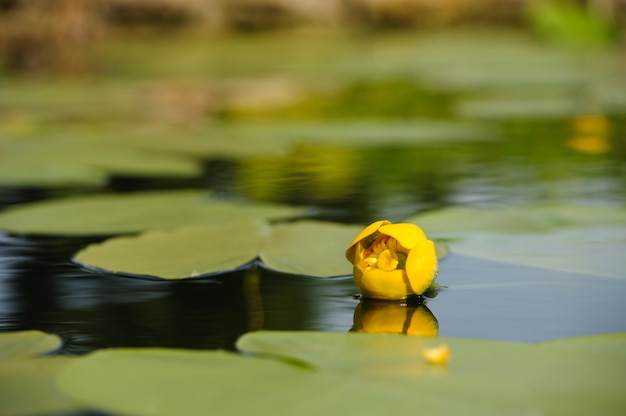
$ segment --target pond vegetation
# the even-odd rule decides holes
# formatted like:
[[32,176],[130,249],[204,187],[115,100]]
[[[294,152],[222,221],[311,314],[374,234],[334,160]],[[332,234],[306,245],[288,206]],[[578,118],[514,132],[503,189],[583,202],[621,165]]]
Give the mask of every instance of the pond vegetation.
[[[252,32],[248,15],[233,11],[231,29],[217,33],[178,29],[159,34],[143,28],[116,28],[94,43],[80,71],[47,70],[14,74],[10,53],[0,56],[0,200],[0,413],[17,415],[102,413],[143,415],[275,413],[277,405],[287,414],[413,412],[503,414],[622,414],[626,407],[622,378],[626,367],[626,274],[626,73],[620,16],[597,15],[566,2],[539,2],[514,26],[381,30],[387,23],[410,27],[416,22],[373,11],[348,30],[323,25],[283,27]],[[366,225],[382,219],[419,225],[434,242],[439,265],[438,283],[420,297],[399,301],[372,300],[358,296],[345,250]],[[422,354],[450,350],[433,361]],[[166,25],[187,23],[184,13]],[[113,10],[125,10],[119,0]]]

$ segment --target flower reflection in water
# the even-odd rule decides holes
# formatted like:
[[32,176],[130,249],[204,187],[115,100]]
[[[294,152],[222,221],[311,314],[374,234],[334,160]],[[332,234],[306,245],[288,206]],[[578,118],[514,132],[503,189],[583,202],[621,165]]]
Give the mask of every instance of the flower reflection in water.
[[437,319],[427,307],[424,303],[417,301],[388,301],[372,299],[362,299],[355,309],[351,332],[366,333],[393,334],[402,334],[418,336],[437,336],[439,327]]

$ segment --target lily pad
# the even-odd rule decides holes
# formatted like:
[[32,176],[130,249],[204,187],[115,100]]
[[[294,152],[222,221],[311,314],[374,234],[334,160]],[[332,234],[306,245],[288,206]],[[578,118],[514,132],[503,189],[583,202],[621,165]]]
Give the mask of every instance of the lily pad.
[[[623,343],[624,334],[618,337],[596,337],[588,341],[589,351],[574,351],[568,348],[568,339],[558,344],[531,344],[451,338],[432,338],[374,335],[351,336],[337,333],[256,332],[244,335],[236,345],[244,352],[306,364],[321,372],[332,372],[350,378],[357,378],[373,384],[377,381],[391,384],[404,391],[420,403],[420,410],[437,414],[447,414],[462,403],[476,410],[489,411],[508,409],[507,413],[536,411],[550,413],[583,413],[593,411],[617,415],[626,403],[619,379],[626,363],[623,357],[596,354],[592,351],[619,348]],[[447,344],[453,353],[450,365],[439,367],[427,364],[420,354],[424,349]]]
[[435,144],[463,141],[490,140],[495,138],[493,130],[480,123],[465,121],[459,122],[424,120],[403,121],[393,120],[352,120],[350,121],[297,122],[241,122],[223,126],[224,131],[231,136],[244,138],[252,136],[258,139],[288,141],[293,143],[308,142],[331,144],[335,145],[368,146],[410,145]]
[[256,221],[237,221],[233,223],[190,226],[172,230],[147,232],[138,236],[112,238],[100,244],[93,244],[78,253],[73,260],[87,268],[106,271],[124,275],[157,277],[167,279],[179,279],[227,272],[246,265],[260,257],[262,266],[279,272],[319,277],[327,277],[348,275],[352,273],[352,267],[345,257],[344,253],[350,242],[363,227],[318,221],[303,221],[272,226]]
[[[238,342],[238,348],[245,352],[244,356],[221,351],[206,352],[157,349],[114,349],[98,351],[75,361],[64,369],[56,381],[62,393],[89,407],[112,413],[141,415],[206,414],[207,410],[224,415],[247,414],[275,414],[278,407],[285,414],[312,415],[335,413],[374,415],[414,411],[417,406],[421,412],[434,415],[472,412],[478,414],[525,414],[530,412],[568,414],[595,412],[605,414],[620,414],[626,404],[621,381],[625,362],[623,358],[573,350],[557,345],[520,343],[449,338],[310,332],[260,332],[245,334]],[[453,353],[450,364],[436,365],[427,363],[421,355],[421,350],[447,344]],[[614,340],[601,338],[594,341],[600,349]]]
[[61,344],[61,340],[57,335],[49,334],[36,330],[29,330],[27,331],[20,331],[0,334],[0,360],[12,359],[19,358],[32,357],[57,349]]
[[460,116],[475,119],[514,119],[523,118],[536,120],[539,119],[560,119],[575,116],[579,111],[579,104],[571,100],[571,97],[564,96],[562,97],[526,97],[520,94],[516,95],[499,95],[486,96],[475,98],[469,98],[461,100],[457,107],[457,111]]
[[401,400],[402,394],[390,386],[379,392],[376,384],[369,385],[358,380],[351,383],[329,374],[312,372],[304,368],[277,361],[248,357],[222,351],[205,352],[156,349],[101,350],[78,360],[63,371],[58,380],[58,386],[64,394],[93,408],[117,414],[150,415],[204,415],[208,412],[224,415],[275,415],[278,408],[283,414],[316,415],[332,412],[352,413],[357,409],[365,415],[379,415],[384,412],[408,410],[414,406],[414,401]]
[[[270,238],[264,245],[260,255],[263,266],[272,270],[285,273],[321,277],[343,276],[352,274],[352,265],[346,260],[345,252],[352,241],[365,227],[360,225],[348,225],[336,223],[319,221],[299,221],[294,223],[280,224],[272,227],[272,233]],[[436,245],[438,259],[445,257],[447,253],[447,247],[439,241]]]
[[565,348],[583,352],[601,355],[607,357],[613,357],[621,361],[626,360],[626,333],[615,333],[609,334],[589,336],[552,340],[542,344],[550,348]]
[[190,226],[171,230],[160,230],[147,232],[137,236],[111,238],[100,244],[93,244],[78,253],[73,260],[85,267],[124,275],[157,277],[171,280],[210,275],[215,273],[231,271],[255,260],[262,243],[269,231],[269,227],[260,221],[241,221],[224,224]]
[[5,140],[0,143],[0,184],[15,186],[65,186],[69,185],[100,186],[105,184],[108,177],[115,174],[130,176],[146,176],[195,177],[201,174],[203,168],[197,159],[180,155],[155,151],[140,150],[116,141],[56,138],[41,139]]
[[[174,229],[149,231],[136,236],[115,237],[98,244],[92,244],[77,253],[72,260],[86,268],[121,275],[173,279],[182,279],[192,277],[203,277],[219,273],[226,273],[246,266],[256,259],[260,259],[260,266],[277,272],[325,278],[352,275],[352,265],[345,259],[345,251],[352,240],[364,228],[360,226],[307,220],[271,226],[261,222],[246,219],[219,224],[192,225]],[[445,245],[437,244],[438,257],[442,258],[447,252]]]
[[626,261],[622,254],[626,245],[626,211],[619,208],[595,207],[546,206],[504,209],[451,208],[411,217],[405,221],[419,224],[432,237],[448,239],[451,252],[486,259],[573,272],[614,277],[625,277]]
[[55,389],[53,381],[58,373],[72,359],[65,357],[50,357],[38,358],[39,355],[55,350],[60,346],[61,340],[57,335],[49,334],[36,330],[0,333],[0,414],[23,415],[63,413],[80,410],[72,403],[58,394]]
[[345,259],[345,251],[353,239],[364,228],[361,226],[347,225],[317,221],[300,221],[295,223],[273,226],[271,237],[264,246],[260,254],[260,258],[264,266],[270,269],[286,273],[320,277],[326,277],[348,275],[352,274],[352,265]]
[[68,357],[46,357],[44,358],[18,358],[5,360],[0,363],[0,414],[16,416],[27,416],[49,414],[68,414],[84,410],[69,399],[58,393],[55,384],[55,379],[62,369],[76,359]]
[[88,235],[110,235],[136,232],[150,229],[171,228],[191,224],[213,224],[246,219],[276,219],[295,216],[303,212],[303,208],[296,208],[282,205],[264,204],[242,204],[214,201],[208,198],[208,192],[201,190],[185,190],[181,191],[163,191],[65,198],[22,205],[0,212],[0,229],[17,234]]

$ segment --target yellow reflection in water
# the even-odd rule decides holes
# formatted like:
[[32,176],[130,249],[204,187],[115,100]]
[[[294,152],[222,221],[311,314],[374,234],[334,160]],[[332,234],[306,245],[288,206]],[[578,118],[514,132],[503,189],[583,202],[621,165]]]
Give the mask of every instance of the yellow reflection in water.
[[350,331],[362,333],[397,334],[403,334],[417,336],[437,336],[439,327],[438,322],[433,314],[423,303],[415,304],[408,303],[405,301],[392,301],[368,299],[363,299],[354,310],[353,326]]
[[571,122],[572,137],[567,141],[567,146],[582,153],[593,154],[602,154],[608,152],[611,148],[609,137],[611,128],[609,120],[603,115],[599,114],[587,114],[574,117]]

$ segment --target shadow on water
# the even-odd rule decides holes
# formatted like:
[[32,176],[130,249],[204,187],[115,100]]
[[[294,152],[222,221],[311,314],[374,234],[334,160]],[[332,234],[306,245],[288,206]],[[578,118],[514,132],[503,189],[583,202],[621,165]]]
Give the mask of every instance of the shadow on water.
[[37,239],[5,236],[0,245],[0,330],[39,329],[60,335],[66,343],[61,353],[80,354],[99,348],[128,346],[143,347],[152,346],[200,349],[233,349],[235,340],[249,330],[312,330],[345,332],[370,325],[368,332],[396,332],[421,333],[431,331],[438,322],[438,335],[521,341],[538,341],[564,337],[626,331],[622,302],[626,294],[626,281],[540,269],[481,260],[452,254],[441,262],[439,282],[449,287],[422,305],[394,305],[391,309],[355,299],[356,290],[350,278],[320,279],[285,275],[258,269],[230,273],[211,280],[193,280],[174,282],[143,280],[91,273],[78,267],[67,260],[75,250],[85,244],[84,239]]

